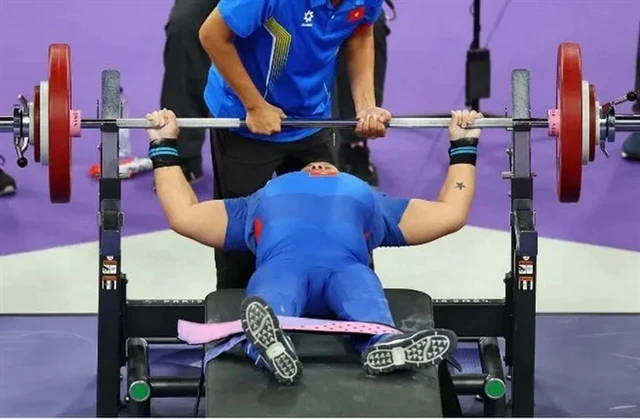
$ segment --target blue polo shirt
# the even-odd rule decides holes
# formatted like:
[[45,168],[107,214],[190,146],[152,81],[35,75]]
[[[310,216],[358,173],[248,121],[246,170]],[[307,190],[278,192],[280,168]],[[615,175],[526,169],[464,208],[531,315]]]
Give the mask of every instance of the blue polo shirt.
[[[332,5],[331,0],[221,0],[218,9],[223,19],[236,36],[234,42],[242,63],[259,91],[264,95],[266,101],[282,109],[288,118],[307,119],[331,117],[331,93],[335,76],[336,57],[341,45],[360,26],[374,23],[381,13],[383,0],[344,0],[337,8]],[[203,97],[212,115],[221,118],[246,118],[246,109],[216,67],[212,65]],[[269,136],[254,135],[246,129],[236,130],[244,136],[265,141],[288,142],[300,140],[318,132],[318,128],[283,128],[283,132]]]

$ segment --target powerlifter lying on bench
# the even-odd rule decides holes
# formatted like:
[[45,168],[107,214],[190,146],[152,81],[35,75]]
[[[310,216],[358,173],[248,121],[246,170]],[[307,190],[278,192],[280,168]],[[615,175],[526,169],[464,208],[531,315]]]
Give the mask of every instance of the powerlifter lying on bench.
[[[242,325],[248,341],[244,348],[246,354],[267,370],[282,384],[292,384],[300,377],[302,367],[291,341],[279,326],[277,315],[310,317],[331,314],[339,320],[379,323],[393,326],[393,320],[380,280],[368,266],[370,251],[380,246],[407,246],[427,243],[459,230],[465,224],[474,193],[476,156],[479,130],[466,130],[466,126],[482,115],[472,111],[453,111],[449,131],[451,140],[449,170],[437,201],[388,197],[372,189],[364,182],[353,176],[339,172],[332,164],[312,161],[300,171],[283,175],[272,180],[255,194],[245,198],[199,202],[180,169],[177,151],[178,129],[174,113],[165,109],[146,116],[158,129],[148,130],[150,140],[149,155],[153,162],[157,194],[171,228],[179,234],[208,246],[233,250],[251,250],[257,255],[256,270],[249,283],[241,312]],[[364,368],[372,375],[398,370],[410,370],[436,365],[455,349],[457,342],[453,332],[437,329],[427,329],[411,333],[352,338],[355,348],[360,351]]]

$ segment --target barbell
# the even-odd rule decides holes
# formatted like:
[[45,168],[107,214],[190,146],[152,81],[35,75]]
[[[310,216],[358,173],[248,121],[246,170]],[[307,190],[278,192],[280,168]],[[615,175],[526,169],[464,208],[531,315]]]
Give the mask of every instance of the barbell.
[[[594,161],[597,145],[607,157],[606,143],[615,141],[615,131],[640,131],[640,115],[617,115],[614,107],[627,101],[637,100],[636,92],[631,92],[603,105],[596,100],[595,86],[582,79],[582,62],[580,45],[573,43],[563,43],[557,49],[556,106],[548,111],[545,118],[514,119],[509,117],[480,119],[468,127],[487,129],[495,128],[512,129],[516,127],[546,128],[549,136],[556,139],[557,194],[560,202],[577,202],[580,197],[582,178],[582,167]],[[70,47],[66,44],[52,44],[49,49],[48,80],[40,82],[34,89],[33,101],[29,102],[20,94],[18,104],[13,106],[13,116],[0,116],[0,132],[12,132],[19,166],[27,166],[26,151],[33,144],[34,160],[49,167],[49,180],[50,200],[54,203],[68,203],[71,196],[71,138],[81,137],[82,129],[144,129],[153,127],[145,118],[93,119],[82,118],[81,110],[71,109],[71,78]],[[178,125],[183,128],[241,128],[246,126],[246,120],[232,118],[178,118]],[[282,121],[282,127],[337,128],[355,128],[357,120],[315,119],[286,119]],[[449,125],[450,118],[394,118],[387,124],[391,128],[445,128]]]

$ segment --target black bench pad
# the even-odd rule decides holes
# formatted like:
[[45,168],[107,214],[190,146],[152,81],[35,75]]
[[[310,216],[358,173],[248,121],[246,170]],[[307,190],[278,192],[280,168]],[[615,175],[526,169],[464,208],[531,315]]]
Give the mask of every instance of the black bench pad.
[[[317,334],[293,334],[292,338],[304,367],[302,379],[294,386],[284,387],[277,384],[262,371],[255,367],[238,347],[207,364],[205,377],[206,417],[442,417],[442,411],[437,370],[432,368],[414,373],[401,373],[373,377],[365,375],[359,361],[359,355],[352,348],[348,339],[342,336]],[[413,331],[433,327],[433,312],[430,296],[417,291],[401,289],[386,289],[386,294],[397,326],[406,331]],[[244,296],[244,290],[223,290],[210,293],[205,300],[207,322],[231,321],[239,318],[240,304]]]

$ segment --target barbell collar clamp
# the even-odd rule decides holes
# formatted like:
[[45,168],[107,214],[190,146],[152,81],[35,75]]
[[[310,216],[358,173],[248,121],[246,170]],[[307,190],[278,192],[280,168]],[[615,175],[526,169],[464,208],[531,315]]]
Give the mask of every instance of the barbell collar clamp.
[[13,109],[13,117],[11,121],[14,147],[17,159],[16,164],[21,168],[27,167],[28,159],[24,156],[28,148],[30,139],[28,134],[29,130],[30,117],[29,112],[29,104],[26,98],[21,93],[18,97],[19,104],[14,104]]

